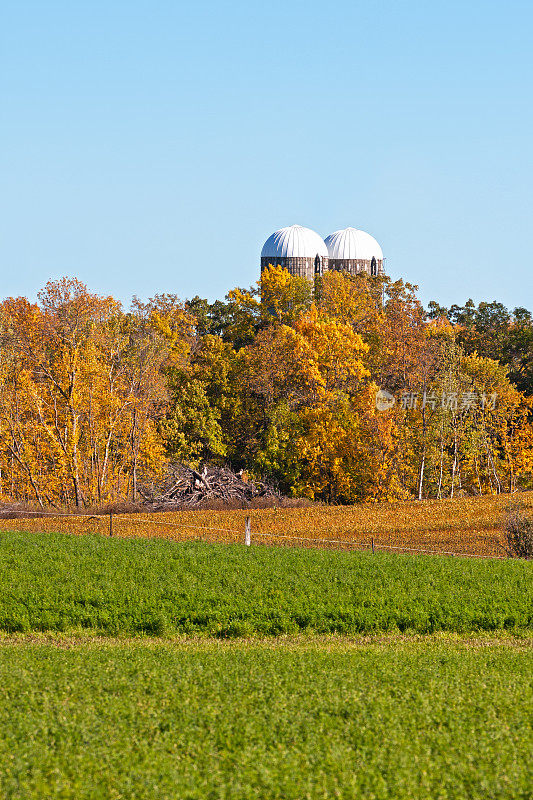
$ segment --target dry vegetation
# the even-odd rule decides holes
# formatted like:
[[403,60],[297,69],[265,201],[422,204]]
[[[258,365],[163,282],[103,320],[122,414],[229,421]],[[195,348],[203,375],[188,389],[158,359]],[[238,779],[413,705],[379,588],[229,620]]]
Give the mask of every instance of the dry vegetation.
[[[482,556],[504,556],[502,526],[509,504],[509,496],[501,496],[458,498],[451,500],[391,503],[351,506],[306,505],[298,507],[210,510],[192,510],[143,514],[113,513],[112,534],[118,537],[151,536],[176,540],[201,539],[212,542],[244,542],[245,517],[250,516],[252,524],[252,544],[272,544],[292,546],[346,547],[357,546],[370,547],[373,538],[375,548],[416,549]],[[0,519],[0,530],[53,531],[77,534],[90,533],[110,534],[110,516],[89,514],[82,516],[35,516],[22,519]],[[519,496],[525,512],[533,511],[533,492],[524,492]]]

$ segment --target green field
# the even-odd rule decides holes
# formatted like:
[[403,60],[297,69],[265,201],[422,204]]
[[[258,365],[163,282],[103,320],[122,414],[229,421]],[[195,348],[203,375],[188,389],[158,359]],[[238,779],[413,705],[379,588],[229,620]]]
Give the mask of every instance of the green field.
[[334,633],[355,634],[381,631],[430,632],[509,631],[525,635],[533,629],[533,596],[532,563],[516,560],[491,560],[307,550],[231,545],[179,544],[168,541],[4,532],[0,536],[0,629],[9,632],[86,630],[105,635],[176,634],[227,637],[257,635]]
[[356,800],[453,800],[530,799],[533,795],[532,749],[533,691],[533,583],[530,563],[516,560],[501,561],[185,543],[152,540],[3,532],[0,538],[0,798],[10,800],[252,800]]
[[0,648],[0,797],[10,800],[45,800],[49,798],[155,800],[271,800],[385,799],[398,800],[490,800],[500,798],[528,800],[533,796],[532,737],[533,698],[532,653],[524,640],[461,642],[442,635],[417,641],[414,637],[357,645],[332,636],[328,640],[240,642],[168,642],[59,639],[57,644],[4,641]]

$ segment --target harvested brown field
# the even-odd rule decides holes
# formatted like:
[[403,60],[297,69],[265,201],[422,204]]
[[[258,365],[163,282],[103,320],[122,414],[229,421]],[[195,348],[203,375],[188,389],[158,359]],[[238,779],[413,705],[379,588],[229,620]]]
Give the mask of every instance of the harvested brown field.
[[373,543],[375,550],[422,551],[477,556],[503,556],[503,551],[500,545],[502,520],[511,501],[520,500],[525,509],[533,510],[533,491],[511,497],[506,495],[351,506],[329,506],[315,505],[306,507],[229,510],[190,510],[144,514],[74,515],[36,514],[15,519],[0,519],[0,529],[7,530],[64,532],[73,534],[96,533],[126,537],[145,536],[166,538],[178,541],[197,539],[212,542],[244,543],[246,517],[251,517],[251,543],[290,546],[307,546],[341,548],[371,548]]

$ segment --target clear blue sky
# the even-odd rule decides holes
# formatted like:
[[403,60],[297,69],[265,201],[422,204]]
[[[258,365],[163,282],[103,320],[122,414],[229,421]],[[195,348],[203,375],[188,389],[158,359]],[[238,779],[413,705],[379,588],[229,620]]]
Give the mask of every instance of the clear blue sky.
[[233,285],[247,286],[257,279],[261,245],[274,229],[296,222],[325,235],[348,224],[369,231],[382,243],[389,274],[419,284],[422,301],[464,302],[469,296],[533,308],[532,254],[533,250],[533,68],[533,3],[526,1],[323,2],[179,2],[166,0],[73,2],[5,0],[0,5],[1,150],[0,257],[3,295],[34,295],[50,278],[77,275],[93,289],[127,301],[134,293],[144,298],[161,291],[221,298]]

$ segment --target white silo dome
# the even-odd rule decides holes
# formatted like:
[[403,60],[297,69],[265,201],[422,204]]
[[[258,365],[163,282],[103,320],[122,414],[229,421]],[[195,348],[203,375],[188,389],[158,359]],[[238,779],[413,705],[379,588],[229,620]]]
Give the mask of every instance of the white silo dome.
[[378,261],[383,261],[383,256],[382,249],[378,243],[370,234],[352,227],[336,231],[326,237],[325,242],[330,260],[359,260],[370,261],[374,258]]
[[313,258],[317,255],[328,258],[328,251],[326,245],[321,237],[311,229],[298,225],[292,225],[276,231],[266,240],[261,252],[261,258]]

